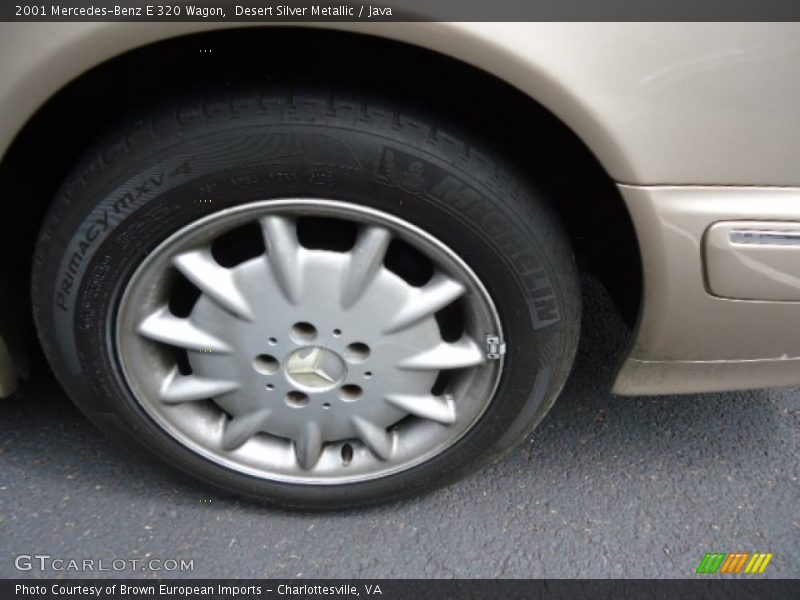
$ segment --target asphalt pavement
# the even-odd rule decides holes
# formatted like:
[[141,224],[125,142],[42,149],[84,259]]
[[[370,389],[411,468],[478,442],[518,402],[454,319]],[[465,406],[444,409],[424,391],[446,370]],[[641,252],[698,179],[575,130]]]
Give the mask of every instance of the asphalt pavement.
[[[370,509],[326,514],[288,513],[217,495],[149,459],[119,450],[88,423],[49,377],[0,402],[0,577],[347,577],[691,577],[706,552],[770,552],[775,554],[763,577],[800,577],[800,390],[774,390],[651,398],[612,397],[607,391],[627,335],[603,290],[590,281],[585,296],[584,333],[574,373],[560,399],[535,433],[502,462],[480,474],[422,498]],[[108,569],[114,559],[127,561],[123,571],[89,572],[40,569],[34,559],[17,559],[24,572],[14,566],[18,555],[49,555],[53,558],[102,561]],[[169,559],[193,561],[192,571],[165,572]],[[161,560],[162,571],[144,569],[130,559]]]

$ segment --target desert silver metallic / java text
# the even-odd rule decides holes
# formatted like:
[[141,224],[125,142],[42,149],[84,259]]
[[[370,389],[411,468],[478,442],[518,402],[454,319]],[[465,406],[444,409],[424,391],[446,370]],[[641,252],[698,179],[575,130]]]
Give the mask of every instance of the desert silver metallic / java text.
[[[502,336],[499,319],[489,295],[472,270],[449,248],[416,226],[392,215],[351,203],[314,199],[288,199],[256,202],[219,211],[182,228],[157,247],[134,272],[121,298],[116,327],[116,347],[123,374],[136,400],[163,429],[185,446],[220,464],[257,477],[299,483],[345,483],[380,477],[415,466],[453,445],[478,421],[493,397],[504,360],[486,360],[485,336]],[[259,227],[266,251],[232,266],[222,266],[212,250],[223,235],[253,222]],[[305,245],[298,234],[298,222],[307,217],[321,218],[331,236],[346,235],[343,223],[355,226],[355,242],[346,251]],[[410,245],[433,269],[423,283],[402,276],[386,264],[393,240]],[[179,316],[170,308],[178,277],[183,277],[200,293],[186,314]],[[436,319],[441,310],[455,311],[461,325],[455,336]]]

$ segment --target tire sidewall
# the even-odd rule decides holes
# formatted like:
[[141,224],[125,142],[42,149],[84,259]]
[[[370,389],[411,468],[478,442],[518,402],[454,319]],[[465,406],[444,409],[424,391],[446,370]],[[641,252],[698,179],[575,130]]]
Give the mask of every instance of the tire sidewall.
[[[148,150],[111,165],[86,185],[66,189],[72,209],[63,215],[58,230],[72,233],[63,239],[65,254],[43,264],[40,279],[46,300],[39,309],[39,318],[58,343],[45,346],[62,382],[85,413],[181,469],[221,487],[286,505],[310,508],[351,506],[412,495],[453,480],[509,446],[509,430],[526,431],[542,417],[562,382],[558,380],[572,351],[570,337],[576,329],[575,295],[560,282],[574,275],[568,251],[540,235],[534,210],[544,205],[542,199],[493,176],[489,167],[469,169],[476,161],[458,158],[443,145],[387,127],[331,127],[329,123],[263,123],[256,117],[235,124],[212,122],[180,136],[150,144]],[[344,485],[308,486],[259,479],[226,469],[196,454],[165,433],[141,408],[122,377],[114,348],[115,313],[128,280],[143,258],[168,236],[196,220],[225,208],[265,199],[318,198],[357,203],[391,213],[427,231],[456,252],[474,271],[496,303],[508,349],[503,375],[489,409],[471,430],[443,453],[406,471],[369,481]],[[548,224],[553,218],[541,208],[541,221]],[[515,210],[523,205],[528,213],[522,218]]]

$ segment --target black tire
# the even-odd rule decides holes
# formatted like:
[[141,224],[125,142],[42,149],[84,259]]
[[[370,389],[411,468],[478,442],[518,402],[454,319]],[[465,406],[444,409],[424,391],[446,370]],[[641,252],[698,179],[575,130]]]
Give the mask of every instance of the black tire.
[[[577,279],[568,239],[545,199],[532,184],[476,141],[434,116],[366,96],[333,94],[328,90],[274,89],[228,93],[182,101],[151,110],[145,117],[122,127],[86,156],[59,191],[42,226],[34,261],[32,293],[36,323],[44,350],[58,378],[82,411],[108,434],[153,453],[180,470],[219,487],[286,507],[301,508],[339,508],[394,500],[430,491],[493,461],[525,437],[551,407],[572,365],[579,331],[580,305]],[[179,444],[146,415],[124,383],[113,348],[113,323],[123,287],[141,260],[167,236],[194,220],[225,207],[265,198],[321,196],[373,206],[412,222],[455,249],[483,282],[496,304],[507,337],[506,366],[495,397],[478,423],[459,441],[438,456],[406,471],[371,481],[338,486],[307,486],[259,479],[219,466]],[[413,162],[418,177],[386,176],[387,152],[402,175]],[[200,201],[213,194],[214,203]]]

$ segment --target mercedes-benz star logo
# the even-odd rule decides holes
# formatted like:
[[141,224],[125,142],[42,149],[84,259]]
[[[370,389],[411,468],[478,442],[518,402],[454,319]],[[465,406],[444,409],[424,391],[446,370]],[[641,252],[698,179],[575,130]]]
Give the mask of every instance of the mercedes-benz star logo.
[[346,373],[346,367],[344,361],[335,353],[322,347],[305,347],[292,353],[286,363],[286,372],[288,377],[299,385],[309,388],[318,389],[333,387],[343,379]]

